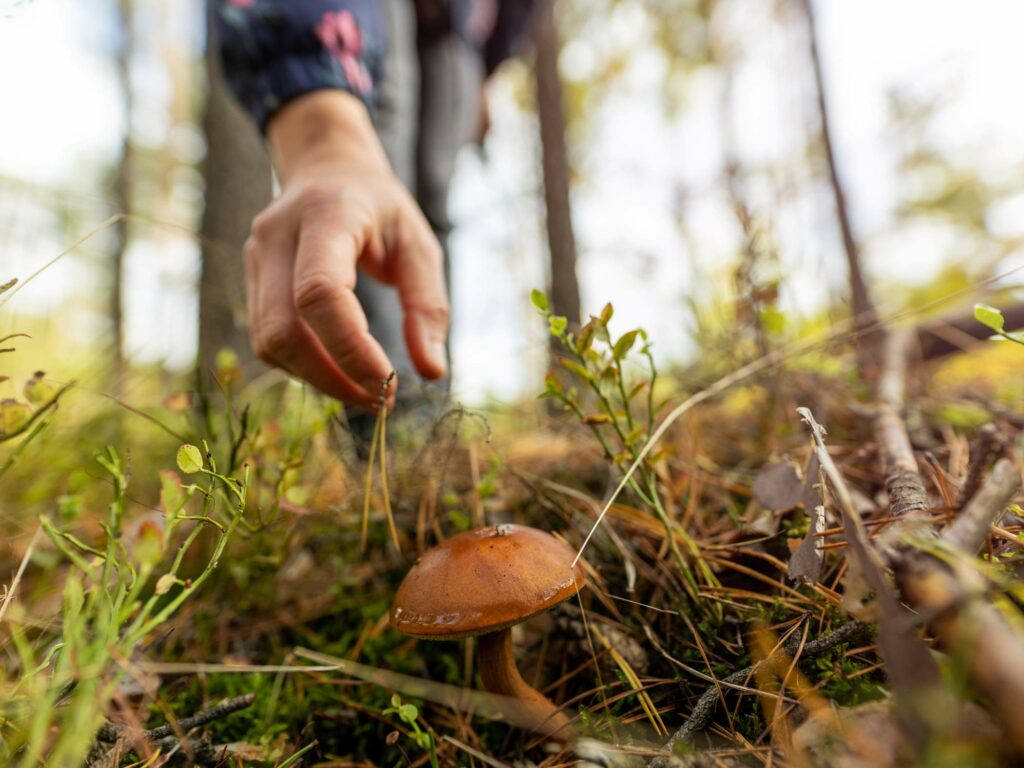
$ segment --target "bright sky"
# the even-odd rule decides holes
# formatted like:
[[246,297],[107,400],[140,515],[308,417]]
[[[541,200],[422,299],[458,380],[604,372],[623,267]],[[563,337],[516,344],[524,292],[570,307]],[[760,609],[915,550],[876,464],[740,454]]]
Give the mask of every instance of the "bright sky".
[[[1018,83],[1024,60],[1019,34],[1024,27],[1024,4],[995,0],[817,0],[821,40],[839,152],[857,228],[874,278],[920,282],[941,264],[947,244],[936,236],[897,240],[886,233],[900,188],[886,131],[886,93],[897,86],[946,95],[949,100],[935,128],[947,148],[994,175],[1018,175],[1024,155],[1024,104]],[[585,175],[574,196],[586,312],[613,300],[622,329],[639,324],[650,330],[662,359],[683,359],[689,350],[685,298],[735,250],[734,227],[715,181],[720,169],[719,81],[711,72],[699,72],[686,84],[687,109],[672,122],[661,111],[662,60],[654,53],[640,51],[599,115],[581,164]],[[485,164],[471,151],[462,158],[452,205],[460,229],[453,240],[456,395],[477,403],[488,394],[505,400],[535,390],[545,341],[526,299],[530,288],[544,284],[543,240],[535,201],[537,146],[531,121],[515,107],[511,84],[505,82],[492,90],[495,125]],[[118,150],[123,114],[109,59],[109,6],[96,0],[0,0],[0,193],[8,197],[9,178],[72,191],[85,199],[96,194],[96,170]],[[733,43],[744,58],[734,88],[735,130],[745,161],[793,160],[808,113],[809,70],[801,40],[765,16],[775,4],[735,0],[738,32]],[[187,241],[166,236],[135,249],[129,263],[128,348],[140,358],[186,365],[194,348],[192,281],[196,273],[196,250]],[[780,207],[766,188],[757,195],[777,224],[788,276],[785,298],[791,310],[810,311],[827,298],[822,285],[843,285],[841,254],[832,237],[822,237],[820,224],[829,215],[827,199]],[[20,204],[0,215],[0,277],[27,274],[62,250],[31,204]],[[94,249],[64,262],[18,296],[14,312],[37,313],[62,306],[85,290],[97,290]],[[626,46],[643,36],[643,19],[625,9],[612,15],[598,33],[568,45],[562,63],[568,74],[584,73],[606,46]],[[169,84],[152,62],[139,62],[135,76],[146,98],[135,125],[152,144],[169,139],[155,105],[168,98]],[[162,34],[194,35],[201,2],[138,0],[151,25]],[[1024,203],[1017,199],[993,225],[1015,228]],[[684,239],[675,221],[682,184],[690,239]],[[74,324],[84,334],[96,325]]]

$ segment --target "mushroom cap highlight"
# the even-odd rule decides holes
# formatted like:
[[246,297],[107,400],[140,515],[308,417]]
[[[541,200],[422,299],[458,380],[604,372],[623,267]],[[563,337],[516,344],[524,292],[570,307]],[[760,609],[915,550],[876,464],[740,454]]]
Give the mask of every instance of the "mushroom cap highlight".
[[576,552],[550,534],[530,527],[509,524],[486,527],[458,534],[425,553],[410,570],[399,587],[392,606],[390,620],[393,627],[404,633],[426,639],[455,639],[497,631],[523,621],[573,596],[585,582],[582,565],[572,565]]

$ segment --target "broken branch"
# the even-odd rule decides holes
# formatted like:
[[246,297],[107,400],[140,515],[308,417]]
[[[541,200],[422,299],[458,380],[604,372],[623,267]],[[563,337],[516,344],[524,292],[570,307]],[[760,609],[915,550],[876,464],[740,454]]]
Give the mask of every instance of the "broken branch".
[[991,527],[1020,489],[1021,485],[1020,473],[1010,459],[1004,458],[998,461],[989,476],[943,535],[943,540],[958,550],[971,554],[975,554],[987,538]]

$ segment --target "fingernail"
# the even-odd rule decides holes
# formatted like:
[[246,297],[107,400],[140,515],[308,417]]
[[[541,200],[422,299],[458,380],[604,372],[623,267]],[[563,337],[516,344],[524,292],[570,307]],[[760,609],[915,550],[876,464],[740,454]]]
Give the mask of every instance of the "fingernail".
[[429,348],[429,353],[432,360],[437,367],[442,371],[442,375],[447,372],[447,351],[446,344],[442,341],[433,341]]

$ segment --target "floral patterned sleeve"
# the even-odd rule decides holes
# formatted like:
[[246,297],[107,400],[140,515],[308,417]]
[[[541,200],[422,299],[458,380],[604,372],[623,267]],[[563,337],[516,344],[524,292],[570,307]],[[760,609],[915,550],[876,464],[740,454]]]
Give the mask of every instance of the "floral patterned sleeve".
[[371,107],[386,46],[387,26],[379,0],[215,0],[218,42],[226,80],[261,128],[265,129],[271,117],[288,101],[311,91],[336,88],[351,92]]

